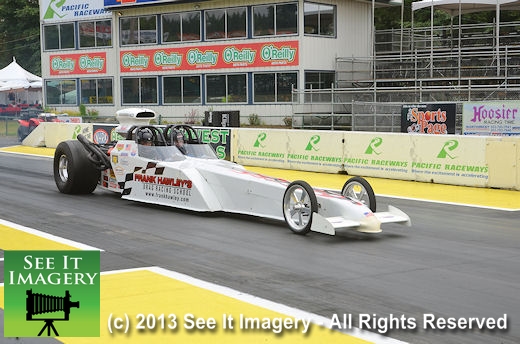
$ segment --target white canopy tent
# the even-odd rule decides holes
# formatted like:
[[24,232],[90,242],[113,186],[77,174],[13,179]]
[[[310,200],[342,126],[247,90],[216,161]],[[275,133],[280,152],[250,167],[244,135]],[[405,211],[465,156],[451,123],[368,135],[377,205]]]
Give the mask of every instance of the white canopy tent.
[[28,103],[32,103],[41,102],[42,96],[42,78],[27,71],[19,65],[13,56],[13,61],[7,66],[0,70],[0,103],[6,104],[13,100],[8,98],[15,94],[15,101],[24,101]]
[[424,8],[433,7],[445,11],[453,17],[460,14],[485,11],[491,11],[497,8],[504,10],[514,10],[520,8],[520,1],[516,0],[423,0],[412,3],[412,12]]
[[453,23],[453,17],[458,16],[459,18],[459,43],[458,41],[459,52],[461,48],[461,36],[460,32],[461,28],[461,14],[495,10],[496,14],[495,26],[496,24],[495,34],[496,36],[495,47],[497,66],[497,73],[499,73],[500,67],[500,52],[499,41],[500,35],[499,31],[500,25],[500,10],[516,10],[520,9],[520,0],[423,0],[412,3],[412,31],[413,29],[413,13],[417,10],[430,7],[431,11],[430,21],[431,25],[431,31],[430,43],[432,58],[433,56],[433,27],[434,9],[438,9],[448,13],[451,17]]

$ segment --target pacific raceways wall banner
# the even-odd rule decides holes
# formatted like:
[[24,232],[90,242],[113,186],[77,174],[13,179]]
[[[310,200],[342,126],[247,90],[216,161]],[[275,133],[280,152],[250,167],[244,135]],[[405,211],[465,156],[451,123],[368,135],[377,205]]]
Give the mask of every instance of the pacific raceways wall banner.
[[487,186],[489,171],[486,161],[486,141],[472,137],[445,135],[404,135],[395,133],[329,132],[277,130],[246,129],[234,132],[236,145],[232,149],[234,161],[246,165],[335,173],[346,172],[351,175],[356,175],[461,185]]

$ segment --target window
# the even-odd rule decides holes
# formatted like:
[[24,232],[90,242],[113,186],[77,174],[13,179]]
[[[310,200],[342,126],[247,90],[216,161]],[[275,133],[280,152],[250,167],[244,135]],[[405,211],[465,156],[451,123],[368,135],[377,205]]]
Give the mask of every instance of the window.
[[112,44],[112,29],[110,20],[106,20],[102,21],[87,21],[79,23],[79,44],[80,48],[102,47],[111,46]]
[[228,75],[206,75],[206,96],[207,94],[206,103],[247,103],[247,78],[246,74],[230,74]]
[[329,89],[334,86],[335,80],[335,72],[305,72],[305,89]]
[[74,23],[63,23],[65,24],[50,25],[44,26],[43,30],[44,32],[44,50],[71,49],[75,48],[74,27]]
[[206,38],[208,40],[231,38],[244,38],[247,36],[246,23],[246,8],[235,8],[231,9],[209,10],[205,12]]
[[162,38],[163,42],[199,41],[201,38],[201,23],[200,14],[199,10],[194,12],[174,13],[162,15]]
[[113,85],[112,79],[81,79],[80,82],[80,103],[85,104],[113,104]]
[[290,4],[272,5],[262,5],[253,7],[253,36],[259,36],[282,35],[294,34],[298,34],[298,9],[296,3],[288,3]]
[[254,103],[267,102],[292,102],[292,89],[297,87],[297,73],[256,73],[254,76]]
[[77,105],[77,91],[76,84],[75,80],[47,80],[45,84],[46,104],[50,105],[54,105],[73,104]]
[[136,17],[122,18],[120,20],[120,39],[122,45],[149,44],[153,44],[157,43],[157,23],[156,16],[149,16]]
[[157,104],[157,77],[149,77],[145,78],[122,78],[122,104]]
[[200,76],[195,76],[163,77],[164,103],[172,104],[191,103],[201,103],[201,89]]
[[335,6],[305,2],[304,7],[304,30],[305,34],[311,35],[330,36],[334,37],[336,34],[336,15]]

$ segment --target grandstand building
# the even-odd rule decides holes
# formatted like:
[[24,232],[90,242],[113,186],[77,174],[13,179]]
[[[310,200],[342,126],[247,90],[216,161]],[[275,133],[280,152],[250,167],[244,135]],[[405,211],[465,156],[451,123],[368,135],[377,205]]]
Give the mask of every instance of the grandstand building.
[[[267,124],[284,124],[287,117],[294,127],[328,127],[346,129],[396,131],[397,107],[404,102],[454,101],[459,102],[471,99],[516,99],[518,95],[518,67],[520,55],[516,37],[518,24],[502,23],[498,28],[492,24],[452,27],[413,28],[374,33],[373,14],[375,8],[390,5],[389,1],[336,0],[260,1],[220,0],[208,1],[144,0],[41,0],[40,5],[44,105],[62,111],[77,111],[81,104],[103,116],[112,116],[119,108],[137,106],[152,108],[163,117],[178,121],[200,120],[207,111],[235,111],[240,113],[240,122],[245,123],[255,116]],[[354,125],[352,118],[358,115],[367,117],[367,125]]]

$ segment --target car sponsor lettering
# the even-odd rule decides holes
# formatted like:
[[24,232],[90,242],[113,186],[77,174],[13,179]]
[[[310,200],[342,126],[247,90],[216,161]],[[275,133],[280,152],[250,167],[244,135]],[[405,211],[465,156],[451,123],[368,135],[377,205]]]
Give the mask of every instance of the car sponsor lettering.
[[156,184],[177,187],[186,188],[191,189],[193,185],[191,180],[187,180],[176,178],[164,177],[152,175],[140,174],[135,173],[134,176],[134,180],[139,182]]

